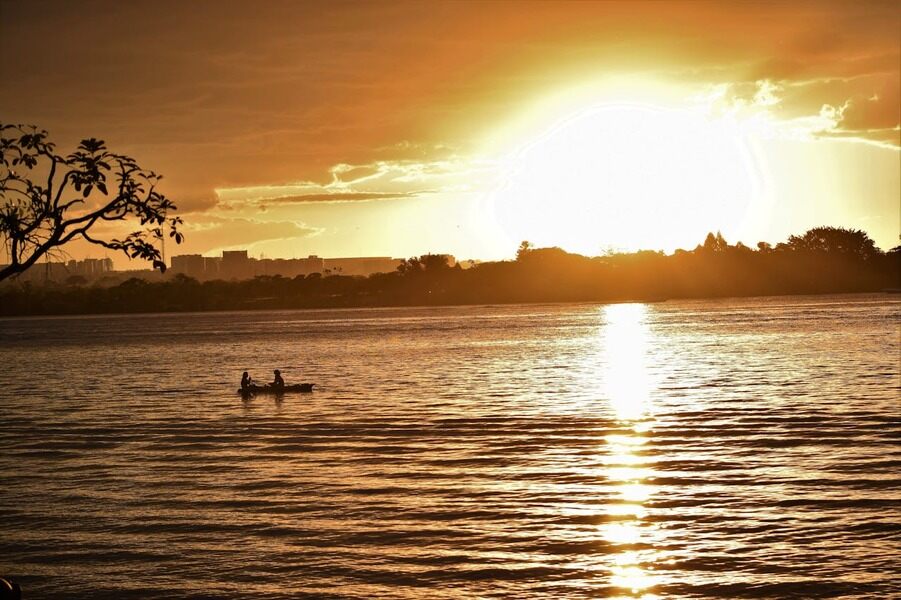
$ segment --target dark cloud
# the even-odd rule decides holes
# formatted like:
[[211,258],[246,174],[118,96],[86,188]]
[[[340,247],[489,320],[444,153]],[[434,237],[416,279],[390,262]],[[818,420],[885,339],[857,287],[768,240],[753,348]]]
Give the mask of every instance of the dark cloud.
[[781,103],[772,109],[777,116],[795,118],[816,114],[825,104],[832,107],[841,114],[835,133],[843,137],[854,137],[898,145],[898,135],[892,132],[901,122],[901,98],[898,91],[901,84],[896,73],[891,76],[870,75],[847,79],[843,78],[807,81],[800,83],[780,82],[775,93]]
[[391,193],[387,192],[362,192],[346,192],[320,193],[286,196],[268,198],[259,200],[259,204],[281,204],[304,203],[331,202],[348,202],[395,199],[410,198],[426,193],[426,191],[404,192]]
[[219,204],[217,195],[211,190],[205,190],[201,191],[185,191],[169,197],[176,204],[178,214],[183,215],[194,213],[200,213],[208,211]]
[[900,81],[896,78],[893,82],[885,82],[880,86],[873,86],[864,93],[849,97],[840,126],[844,129],[865,131],[888,129],[896,127],[901,123],[901,96],[899,96]]

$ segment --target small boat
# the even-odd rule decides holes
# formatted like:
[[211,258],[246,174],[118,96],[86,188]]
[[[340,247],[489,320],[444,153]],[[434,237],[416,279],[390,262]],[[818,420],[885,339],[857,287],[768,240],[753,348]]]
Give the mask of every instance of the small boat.
[[255,385],[245,389],[239,388],[237,391],[239,395],[245,396],[251,396],[264,394],[271,395],[280,395],[286,393],[311,393],[315,384],[311,383],[300,383],[302,384],[286,385],[282,387],[260,386]]

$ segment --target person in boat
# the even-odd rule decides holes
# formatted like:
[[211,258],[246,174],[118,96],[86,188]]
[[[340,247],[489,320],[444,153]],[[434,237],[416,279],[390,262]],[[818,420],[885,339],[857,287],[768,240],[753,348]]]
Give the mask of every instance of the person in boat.
[[285,383],[278,369],[274,370],[274,381],[268,386],[273,388],[280,389],[285,387]]
[[241,389],[245,391],[249,391],[253,386],[253,380],[249,375],[247,371],[245,371],[242,376],[241,383]]

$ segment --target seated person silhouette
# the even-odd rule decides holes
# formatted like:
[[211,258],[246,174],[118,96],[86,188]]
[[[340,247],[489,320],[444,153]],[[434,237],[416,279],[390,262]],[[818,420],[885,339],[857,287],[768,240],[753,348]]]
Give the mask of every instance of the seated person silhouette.
[[274,370],[274,381],[270,384],[270,387],[278,389],[284,388],[285,383],[278,369]]
[[249,375],[247,371],[245,371],[242,376],[241,383],[241,389],[247,391],[253,387],[253,380]]

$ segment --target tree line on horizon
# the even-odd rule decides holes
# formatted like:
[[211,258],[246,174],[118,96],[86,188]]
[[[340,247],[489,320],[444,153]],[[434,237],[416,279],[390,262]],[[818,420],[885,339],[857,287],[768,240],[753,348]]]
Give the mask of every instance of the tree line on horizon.
[[[33,125],[0,123],[0,242],[11,262],[0,267],[0,315],[10,315],[333,307],[534,302],[653,300],[706,297],[872,291],[899,287],[901,247],[882,253],[864,231],[821,226],[774,246],[761,242],[755,250],[740,243],[729,245],[720,233],[711,234],[693,251],[678,250],[669,256],[652,250],[587,257],[555,248],[536,248],[524,241],[513,261],[487,262],[466,270],[449,265],[445,256],[428,254],[405,260],[395,272],[361,277],[315,274],[290,278],[266,276],[243,281],[197,281],[184,275],[153,282],[134,278],[115,285],[91,285],[73,278],[63,285],[21,282],[18,276],[73,241],[80,240],[149,261],[156,270],[165,271],[161,245],[167,237],[180,244],[182,219],[172,215],[177,206],[156,189],[161,176],[140,166],[132,157],[110,151],[102,140],[85,138],[71,154],[58,154],[46,131]],[[94,225],[119,221],[131,223],[132,232],[116,240],[97,237]]]
[[360,276],[310,274],[295,277],[261,276],[241,281],[199,281],[181,274],[158,282],[131,279],[114,286],[84,285],[79,283],[36,285],[25,281],[0,285],[0,315],[199,311],[218,310],[324,308],[537,302],[623,301],[659,301],[668,299],[766,295],[871,292],[901,288],[901,245],[883,253],[864,231],[837,227],[817,227],[773,246],[762,241],[755,249],[739,243],[731,245],[719,233],[711,233],[693,251],[678,250],[669,255],[654,250],[586,257],[556,248],[536,248],[523,241],[514,260],[480,263],[468,269],[450,266],[445,255],[427,254],[405,260],[395,272]]

